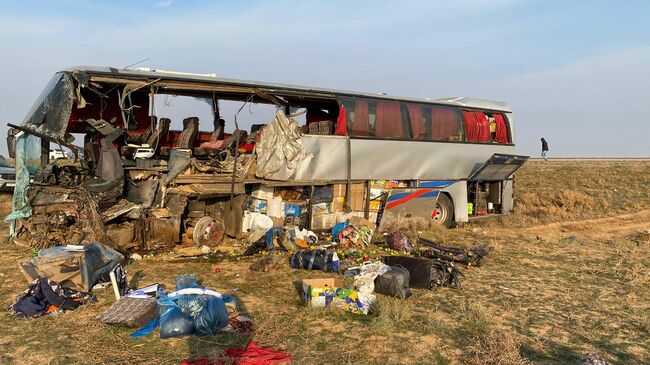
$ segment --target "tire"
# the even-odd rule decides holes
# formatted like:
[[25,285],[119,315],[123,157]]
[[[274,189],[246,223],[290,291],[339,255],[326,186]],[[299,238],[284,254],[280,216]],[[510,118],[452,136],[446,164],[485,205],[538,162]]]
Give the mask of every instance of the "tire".
[[197,247],[201,247],[203,244],[211,247],[219,246],[223,240],[225,235],[225,231],[223,224],[220,220],[216,220],[211,217],[202,217],[196,224],[193,231],[193,241]]
[[452,228],[454,221],[454,205],[452,200],[445,194],[441,193],[439,196],[437,201],[435,215],[431,217],[435,223],[447,228]]

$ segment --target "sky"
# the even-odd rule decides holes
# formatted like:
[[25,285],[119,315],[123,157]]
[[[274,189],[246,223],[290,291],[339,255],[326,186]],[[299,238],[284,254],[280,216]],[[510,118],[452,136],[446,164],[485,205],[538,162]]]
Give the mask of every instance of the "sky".
[[[551,157],[646,157],[650,155],[650,1],[461,0],[449,1],[206,1],[181,0],[102,1],[74,0],[12,1],[0,0],[0,135],[6,135],[6,123],[19,123],[45,84],[56,71],[78,65],[123,67],[147,58],[136,66],[197,73],[213,73],[225,77],[427,98],[459,96],[505,101],[514,109],[516,150],[523,155],[539,155],[541,136],[549,142]],[[169,99],[161,108],[177,105],[183,110],[209,120],[210,106],[199,102],[185,102]],[[269,108],[246,108],[237,119],[244,125],[268,122]],[[237,107],[228,104],[223,110],[229,123]],[[180,125],[180,116],[173,115],[174,125]]]

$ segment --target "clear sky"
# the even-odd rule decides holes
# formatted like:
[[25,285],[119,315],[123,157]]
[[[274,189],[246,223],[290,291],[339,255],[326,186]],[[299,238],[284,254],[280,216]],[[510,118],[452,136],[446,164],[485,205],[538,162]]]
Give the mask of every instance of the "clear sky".
[[46,1],[0,1],[0,135],[6,135],[6,122],[19,122],[54,71],[76,65],[96,65],[122,67],[147,57],[151,60],[137,66],[201,73],[215,73],[219,76],[419,97],[465,96],[506,101],[514,108],[517,152],[537,156],[542,135],[549,141],[551,156],[650,156],[650,1],[459,0],[451,1],[202,1],[180,0],[104,1],[72,0]]

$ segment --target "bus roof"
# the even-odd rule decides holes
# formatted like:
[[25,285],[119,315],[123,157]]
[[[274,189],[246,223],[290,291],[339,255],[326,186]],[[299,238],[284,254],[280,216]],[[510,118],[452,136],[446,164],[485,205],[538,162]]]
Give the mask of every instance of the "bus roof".
[[255,88],[267,91],[299,93],[316,97],[327,95],[333,97],[342,96],[392,100],[396,101],[458,106],[463,107],[508,112],[512,112],[510,106],[503,102],[461,97],[437,99],[428,99],[393,96],[380,93],[367,93],[292,85],[244,80],[219,77],[211,74],[207,75],[168,71],[144,68],[132,69],[124,69],[109,67],[85,66],[77,66],[61,71],[76,74],[93,75],[119,79],[145,80],[152,81],[157,80],[179,82],[190,84],[209,84]]

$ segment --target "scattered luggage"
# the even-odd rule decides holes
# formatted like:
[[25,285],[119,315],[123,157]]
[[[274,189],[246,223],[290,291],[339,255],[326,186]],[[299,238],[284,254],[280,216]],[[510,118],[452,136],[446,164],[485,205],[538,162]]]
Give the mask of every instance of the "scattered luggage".
[[435,290],[441,286],[451,287],[457,289],[461,287],[460,277],[464,275],[452,263],[444,261],[425,258],[410,257],[402,256],[383,256],[382,261],[388,265],[393,266],[401,266],[408,270],[410,276],[408,285],[412,288],[421,288]]
[[400,266],[389,266],[392,269],[380,275],[375,279],[374,286],[374,292],[387,295],[402,299],[405,299],[413,295],[409,286],[410,280],[410,275],[408,270]]
[[480,266],[481,261],[489,252],[489,248],[485,245],[476,246],[470,249],[466,249],[444,246],[424,238],[418,238],[419,243],[428,247],[428,249],[422,253],[423,255],[429,258],[465,264],[470,264],[476,266]]
[[138,328],[143,326],[153,319],[157,318],[157,304],[155,298],[142,298],[122,297],[103,313],[96,318],[103,323],[118,325],[134,328]]
[[292,255],[290,261],[290,266],[295,269],[321,270],[327,272],[339,272],[340,264],[338,256],[335,252],[329,253],[323,250],[300,250]]

